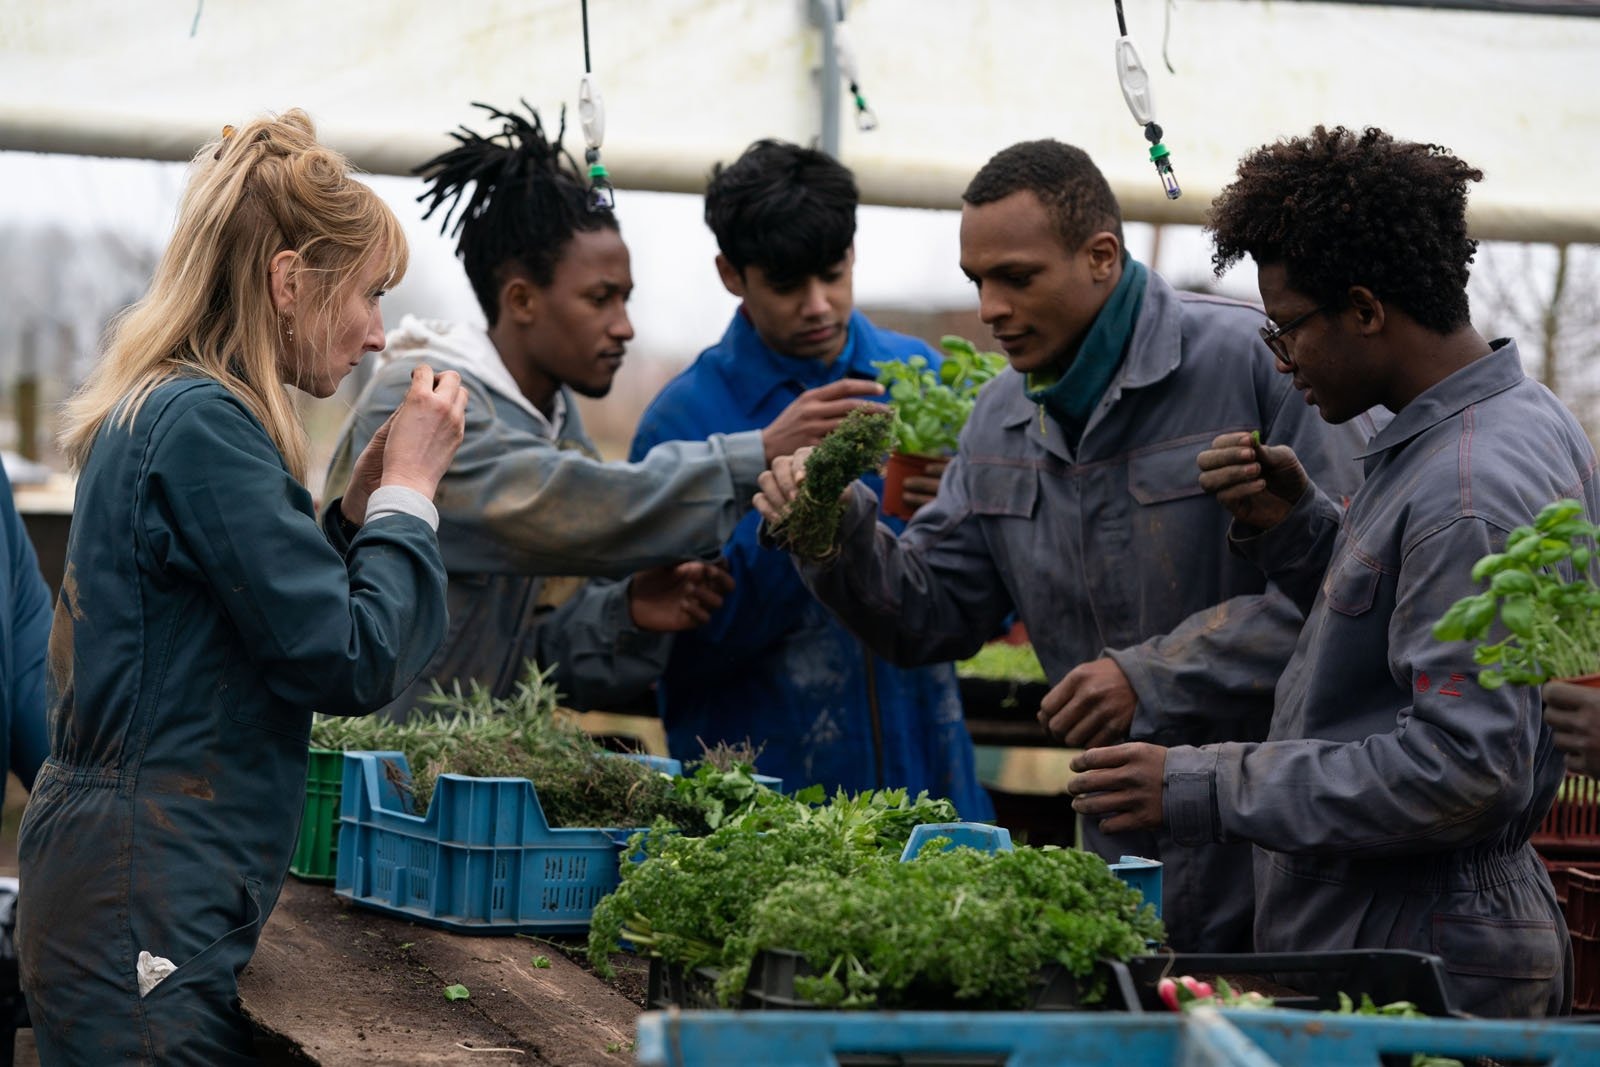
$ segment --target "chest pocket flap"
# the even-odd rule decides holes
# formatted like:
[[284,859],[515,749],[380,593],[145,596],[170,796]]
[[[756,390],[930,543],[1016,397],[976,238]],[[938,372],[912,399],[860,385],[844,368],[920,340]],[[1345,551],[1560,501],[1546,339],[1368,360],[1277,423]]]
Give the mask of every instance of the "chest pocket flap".
[[1372,608],[1380,577],[1380,570],[1367,563],[1352,552],[1346,551],[1331,564],[1325,576],[1322,589],[1325,600],[1332,610],[1348,616],[1360,616]]
[[1199,483],[1198,455],[1208,444],[1210,437],[1203,435],[1165,444],[1130,454],[1128,461],[1129,492],[1141,505],[1150,505],[1199,495],[1204,492]]
[[1038,471],[1031,467],[978,463],[973,463],[968,481],[969,495],[973,512],[982,515],[1028,518],[1032,516],[1038,495]]

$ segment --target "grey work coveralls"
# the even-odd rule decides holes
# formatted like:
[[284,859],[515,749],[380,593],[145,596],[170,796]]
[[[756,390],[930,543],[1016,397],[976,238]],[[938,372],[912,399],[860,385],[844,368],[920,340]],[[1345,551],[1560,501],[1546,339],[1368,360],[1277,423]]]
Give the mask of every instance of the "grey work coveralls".
[[[801,568],[815,594],[880,654],[904,666],[971,655],[1014,608],[1024,620],[1051,683],[1109,649],[1139,697],[1131,737],[1171,744],[1265,737],[1274,686],[1293,649],[1302,619],[1294,604],[1227,548],[1228,513],[1199,487],[1196,457],[1221,432],[1260,429],[1268,442],[1290,444],[1316,474],[1347,494],[1360,483],[1355,455],[1366,441],[1358,426],[1330,427],[1294,393],[1258,336],[1263,312],[1225,299],[1177,293],[1152,271],[1127,355],[1073,450],[1057,424],[1025,396],[1023,376],[1006,370],[982,392],[935,502],[922,509],[899,539],[874,521],[875,501],[856,484],[841,531],[842,554],[833,566]],[[1181,849],[1152,834],[1105,835],[1086,822],[1086,841],[1103,857],[1135,853],[1164,861],[1164,910],[1172,945],[1192,952],[1248,949],[1252,897],[1248,850],[1235,845]]]
[[[440,546],[449,575],[449,630],[444,643],[415,684],[386,710],[393,718],[404,719],[436,681],[445,688],[477,681],[497,696],[509,694],[529,659],[556,670],[554,682],[576,707],[599,707],[637,695],[659,676],[670,652],[670,635],[639,631],[629,620],[626,581],[586,583],[566,575],[623,579],[638,570],[716,554],[750,504],[766,462],[760,432],[713,436],[709,441],[665,443],[634,464],[601,462],[566,389],[566,416],[556,440],[546,425],[463,369],[462,381],[469,394],[464,441],[436,493]],[[363,393],[330,466],[324,498],[333,501],[342,493],[359,452],[407,393],[413,368],[422,361],[438,370],[459,368],[424,352],[384,363]]]
[[1237,543],[1309,611],[1299,645],[1280,682],[1269,741],[1170,749],[1166,762],[1165,822],[1180,843],[1255,842],[1258,950],[1266,951],[1400,947],[1443,956],[1457,1007],[1476,1014],[1517,1017],[1556,1013],[1571,999],[1570,950],[1565,926],[1547,875],[1527,840],[1550,807],[1564,770],[1533,687],[1480,688],[1470,642],[1437,642],[1430,627],[1459,598],[1484,591],[1469,574],[1479,557],[1503,549],[1507,534],[1558,497],[1580,498],[1591,517],[1600,516],[1594,452],[1574,418],[1548,390],[1524,376],[1515,344],[1498,341],[1496,350],[1418,396],[1378,434],[1365,454],[1366,481],[1343,516],[1324,496],[1308,493],[1280,527]]
[[[91,1067],[129,1063],[215,1067],[252,1061],[252,1029],[237,1005],[237,976],[250,958],[286,874],[304,803],[312,708],[336,705],[354,714],[384,705],[416,675],[444,634],[444,572],[433,531],[418,517],[388,514],[366,523],[343,554],[317,525],[309,493],[293,478],[262,425],[222,385],[189,379],[158,386],[129,426],[103,426],[79,481],[65,573],[50,640],[51,754],[37,777],[20,831],[19,968],[43,1064]],[[135,970],[141,950],[172,961],[178,968],[141,998]]]

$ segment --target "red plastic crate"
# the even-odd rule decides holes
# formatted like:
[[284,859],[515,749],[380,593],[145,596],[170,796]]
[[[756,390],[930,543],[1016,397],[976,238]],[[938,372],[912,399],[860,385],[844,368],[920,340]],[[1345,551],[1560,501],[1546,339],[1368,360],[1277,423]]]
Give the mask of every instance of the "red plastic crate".
[[1573,944],[1575,985],[1574,994],[1574,1011],[1600,1012],[1600,873],[1591,873],[1581,870],[1567,869],[1567,898],[1564,909]]
[[1541,857],[1546,867],[1557,897],[1565,913],[1568,903],[1568,886],[1570,873],[1576,871],[1592,875],[1600,875],[1600,861],[1570,861]]
[[1600,780],[1568,772],[1553,806],[1530,841],[1539,851],[1569,852],[1575,850],[1592,850],[1596,854],[1591,858],[1600,859]]

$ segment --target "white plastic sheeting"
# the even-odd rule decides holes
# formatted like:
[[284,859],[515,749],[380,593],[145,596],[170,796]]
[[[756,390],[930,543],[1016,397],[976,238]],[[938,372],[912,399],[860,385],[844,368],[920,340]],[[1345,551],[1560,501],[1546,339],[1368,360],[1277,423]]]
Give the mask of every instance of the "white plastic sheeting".
[[[847,8],[866,93],[881,127],[862,135],[845,116],[841,155],[856,170],[869,201],[953,207],[967,178],[992,152],[1017,139],[1052,135],[1085,147],[1111,178],[1131,218],[1196,223],[1243,153],[1273,138],[1304,132],[1317,122],[1381,125],[1400,136],[1445,144],[1488,174],[1473,194],[1474,228],[1481,237],[1600,243],[1600,19],[1255,0],[1181,0],[1173,12],[1169,52],[1176,77],[1161,64],[1165,0],[1124,0],[1130,29],[1152,74],[1158,115],[1186,195],[1176,203],[1162,199],[1141,133],[1122,102],[1112,64],[1116,25],[1112,0],[855,0]],[[265,110],[302,105],[318,119],[324,136],[372,171],[401,173],[444,146],[443,130],[477,119],[470,100],[509,105],[524,96],[548,115],[574,98],[583,63],[579,0],[8,0],[0,6],[0,148],[183,159],[226,124]],[[590,0],[592,53],[609,114],[604,158],[619,186],[699,192],[709,166],[762,135],[809,141],[819,132],[817,77],[820,43],[809,0]],[[567,145],[581,151],[575,117]]]

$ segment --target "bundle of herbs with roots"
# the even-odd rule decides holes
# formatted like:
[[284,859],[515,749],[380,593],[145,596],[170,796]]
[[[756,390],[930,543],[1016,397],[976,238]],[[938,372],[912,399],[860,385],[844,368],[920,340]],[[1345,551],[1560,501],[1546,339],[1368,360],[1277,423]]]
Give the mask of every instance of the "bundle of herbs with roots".
[[863,474],[881,469],[889,450],[894,422],[892,412],[860,406],[851,413],[813,449],[806,462],[804,478],[784,517],[767,532],[775,545],[808,562],[826,562],[837,554],[836,535],[845,510],[842,497],[849,485]]
[[481,778],[503,777],[526,778],[535,783],[540,804],[551,826],[641,827],[663,820],[687,833],[704,833],[730,809],[766,803],[770,792],[752,781],[748,766],[735,763],[726,771],[710,767],[690,778],[674,779],[638,761],[617,757],[583,732],[571,714],[558,708],[559,695],[549,681],[550,672],[530,664],[529,672],[508,698],[498,700],[476,683],[464,694],[458,686],[447,692],[437,688],[428,700],[433,712],[401,724],[374,716],[358,718],[318,717],[313,726],[313,743],[323,749],[404,752],[412,773],[407,779],[392,765],[389,776],[416,814],[427,812],[440,773],[452,773]]

